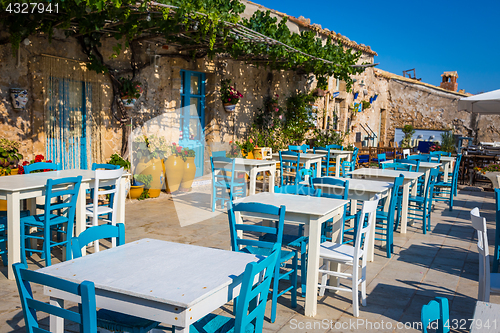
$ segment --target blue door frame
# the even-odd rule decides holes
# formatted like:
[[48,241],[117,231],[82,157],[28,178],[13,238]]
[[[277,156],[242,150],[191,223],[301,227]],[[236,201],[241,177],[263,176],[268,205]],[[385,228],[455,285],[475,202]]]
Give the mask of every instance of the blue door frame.
[[181,105],[180,124],[181,138],[178,143],[183,147],[187,147],[195,151],[195,157],[196,173],[195,177],[199,177],[203,175],[204,162],[205,130],[205,85],[206,79],[204,73],[185,70],[181,70],[181,78],[182,82],[181,89]]

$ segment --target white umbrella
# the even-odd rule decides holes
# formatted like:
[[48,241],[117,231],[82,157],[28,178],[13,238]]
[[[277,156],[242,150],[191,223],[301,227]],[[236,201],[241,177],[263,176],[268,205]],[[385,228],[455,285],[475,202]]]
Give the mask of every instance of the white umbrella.
[[458,110],[460,111],[464,110],[470,112],[480,114],[500,114],[500,89],[493,91],[472,96],[460,99],[458,103]]

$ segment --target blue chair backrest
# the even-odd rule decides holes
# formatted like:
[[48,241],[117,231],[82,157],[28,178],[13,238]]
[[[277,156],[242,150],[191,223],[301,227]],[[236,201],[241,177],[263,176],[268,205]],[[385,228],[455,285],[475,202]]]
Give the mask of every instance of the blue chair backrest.
[[341,168],[342,173],[341,176],[345,178],[348,177],[350,178],[350,175],[346,172],[353,171],[353,166],[355,162],[349,161],[343,161],[342,164],[342,170]]
[[451,152],[437,151],[430,151],[429,154],[432,155],[446,156],[450,157],[451,156]]
[[98,169],[112,170],[119,169],[120,167],[119,165],[107,164],[103,164],[93,163],[92,165],[92,169],[90,170],[94,171]]
[[390,169],[404,171],[413,171],[413,169],[414,165],[409,164],[397,163],[381,163],[381,169]]
[[60,163],[46,162],[38,162],[28,165],[24,166],[24,174],[28,174],[34,171],[44,170],[57,171],[62,169],[61,165]]
[[333,144],[329,144],[331,145],[326,145],[325,148],[330,149],[334,149],[343,150],[344,147],[341,145]]
[[288,148],[289,151],[296,151],[306,153],[307,149],[311,148],[310,147],[309,145],[305,144],[301,145],[289,145]]
[[295,178],[293,184],[297,184],[299,180],[298,172],[300,165],[300,153],[291,151],[279,151],[280,161],[280,170],[281,184],[284,185],[284,174],[283,176],[284,171],[295,172]]
[[123,223],[119,223],[114,226],[110,224],[106,224],[95,226],[88,228],[77,237],[71,237],[71,246],[73,258],[78,258],[82,256],[81,249],[85,246],[94,241],[106,238],[117,238],[117,246],[125,245],[125,227]]
[[379,162],[387,161],[387,158],[385,153],[382,153],[377,155],[378,162]]
[[[226,157],[216,157],[212,156],[210,157],[212,172],[212,179],[214,184],[219,181],[221,181],[230,184],[234,184],[235,171],[234,173],[235,167],[235,159]],[[225,165],[215,167],[214,162],[221,162]],[[228,177],[229,172],[232,174]],[[219,171],[218,173],[215,171]]]
[[431,158],[431,156],[429,155],[411,155],[407,157],[407,159],[414,160],[418,160],[422,162],[430,162]]
[[392,219],[394,217],[398,196],[400,191],[399,190],[402,185],[404,181],[404,177],[405,176],[401,175],[394,179],[394,182],[390,197],[389,212],[391,218],[392,215]]
[[328,188],[326,187],[322,188],[322,196],[325,197],[337,199],[342,199],[347,200],[348,197],[349,181],[348,179],[341,179],[326,177],[320,177],[316,178],[310,178],[310,185],[314,188],[317,184],[331,185],[341,187],[340,189],[336,188]]
[[452,182],[453,186],[455,186],[458,180],[458,175],[461,161],[462,155],[463,154],[458,154],[456,158],[454,168],[453,167]]
[[266,305],[269,293],[270,284],[274,274],[274,270],[277,269],[278,258],[280,254],[280,244],[275,244],[270,255],[258,262],[254,262],[247,264],[245,270],[238,300],[236,304],[234,332],[245,332],[250,323],[254,325],[254,332],[262,332]]
[[213,151],[212,153],[212,157],[226,157],[226,151]]
[[411,164],[415,166],[413,170],[412,171],[419,172],[420,160],[404,159],[395,159],[394,162],[397,163]]
[[356,147],[355,147],[353,152],[351,162],[352,160],[351,171],[354,171],[355,169],[355,165],[356,167],[358,153],[359,149]]
[[[13,269],[22,305],[25,323],[27,332],[45,332],[50,333],[50,331],[40,328],[37,319],[37,311],[43,312],[52,315],[74,322],[80,325],[80,332],[85,333],[97,333],[96,303],[95,298],[95,288],[93,282],[85,281],[79,284],[55,277],[34,271],[27,270],[25,265],[21,263],[17,263],[13,265]],[[79,312],[75,312],[34,299],[31,287],[31,283],[35,283],[76,295],[81,298],[81,302],[77,308]]]
[[[286,208],[283,205],[279,207],[271,205],[259,203],[238,203],[229,208],[228,213],[232,251],[240,251],[242,247],[273,248],[275,244],[279,244],[279,248],[281,248],[282,240],[283,236],[284,220]],[[255,224],[241,223],[237,223],[235,216],[235,212],[243,212],[258,213],[264,217],[261,218],[277,221],[273,226],[264,226]],[[238,235],[238,230],[242,233],[248,232],[268,234],[275,237],[271,237],[277,241],[275,242],[255,239],[241,238]]]
[[437,329],[436,332],[442,333],[446,333],[450,331],[449,327],[451,326],[449,320],[449,307],[447,298],[440,297],[436,297],[435,300],[431,300],[429,303],[422,306],[421,314],[422,330],[423,333],[427,333],[427,328],[431,322],[438,321]]
[[314,177],[316,175],[316,171],[313,169],[305,168],[303,168],[299,170],[299,175],[300,181],[302,181],[304,180],[306,175],[308,175],[310,177]]
[[284,185],[280,187],[276,185],[274,189],[275,193],[291,194],[304,195],[320,197],[321,195],[321,189],[315,189],[304,185],[299,184],[295,185]]

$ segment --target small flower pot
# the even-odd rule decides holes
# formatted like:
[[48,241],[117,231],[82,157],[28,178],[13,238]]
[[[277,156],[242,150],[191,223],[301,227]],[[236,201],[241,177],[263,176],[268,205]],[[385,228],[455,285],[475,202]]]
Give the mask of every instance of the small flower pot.
[[14,110],[18,111],[20,110],[24,110],[26,105],[28,101],[28,93],[26,89],[20,88],[11,88],[10,90],[11,102],[14,109]]
[[135,98],[129,98],[125,96],[126,97],[122,97],[121,99],[124,106],[127,110],[131,109],[135,106],[136,100]]
[[236,104],[225,103],[223,104],[225,111],[230,113],[235,112]]
[[131,199],[135,199],[139,198],[142,193],[144,189],[144,185],[139,185],[141,186],[131,186],[129,194]]

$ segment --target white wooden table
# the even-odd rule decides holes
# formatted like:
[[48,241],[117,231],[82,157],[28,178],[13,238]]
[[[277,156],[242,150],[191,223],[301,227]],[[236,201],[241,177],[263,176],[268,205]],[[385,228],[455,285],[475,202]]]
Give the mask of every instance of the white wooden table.
[[[38,270],[38,272],[80,283],[85,280],[94,282],[96,290],[96,306],[176,326],[176,332],[188,332],[191,324],[235,298],[239,293],[243,273],[247,264],[259,260],[256,255],[151,239],[142,239],[137,241]],[[51,297],[51,303],[63,307],[64,300],[75,301],[72,296],[52,288],[45,288],[43,293]],[[51,332],[62,333],[64,324],[60,319],[51,317],[50,324]]]
[[[346,159],[350,162],[352,158],[353,151],[342,150],[336,149],[330,149],[330,160],[335,160],[335,177],[340,177],[341,163],[341,159]],[[313,150],[309,148],[308,152],[313,152]]]
[[[357,209],[357,200],[364,201],[374,200],[376,195],[379,195],[380,199],[381,199],[390,195],[393,184],[392,182],[374,180],[358,179],[350,179],[334,177],[321,177],[324,178],[329,178],[345,180],[349,180],[348,199],[351,200],[351,214],[355,214]],[[325,184],[315,184],[315,188],[320,188],[323,192],[343,195],[344,187]],[[375,228],[372,227],[367,246],[367,261],[374,261],[374,248]],[[372,222],[373,227],[375,224],[375,218]],[[302,182],[301,184],[306,184],[306,182]],[[358,221],[354,221],[355,224]]]
[[[441,156],[441,162],[440,162],[443,167],[444,171],[444,182],[448,182],[448,177],[449,172],[451,172],[454,163],[456,159],[455,157],[449,156]],[[436,160],[437,162],[438,157],[432,157],[431,160]]]
[[[394,170],[380,169],[364,168],[360,168],[349,173],[355,178],[385,181],[390,181],[394,182],[394,179],[398,177],[401,173],[404,177],[403,188],[402,208],[401,221],[401,233],[406,233],[407,229],[408,217],[409,193],[409,189],[411,185],[417,182],[418,178],[425,174],[422,172],[413,172]],[[414,191],[416,191],[416,187],[414,187]]]
[[[319,258],[321,228],[321,224],[334,217],[332,240],[338,242],[340,234],[340,225],[344,211],[343,207],[348,201],[344,200],[287,194],[271,193],[264,192],[255,195],[236,200],[234,202],[255,202],[277,206],[286,205],[285,222],[289,223],[305,225],[305,234],[309,236],[308,249],[307,274],[305,309],[305,316],[314,317],[317,311],[317,301]],[[235,214],[237,220],[241,222],[242,214]],[[258,215],[244,215],[244,216],[262,218]]]
[[474,314],[472,321],[468,320],[467,323],[467,327],[471,326],[470,327],[470,333],[496,333],[500,331],[500,304],[496,304],[479,301],[477,301]]
[[[86,190],[93,187],[93,183],[94,171],[79,169],[71,169],[69,170],[53,171],[0,177],[0,199],[7,200],[7,219],[8,241],[8,279],[14,280],[14,276],[12,268],[12,264],[21,261],[20,237],[20,203],[22,199],[30,199],[30,210],[32,214],[36,214],[36,198],[45,195],[45,187],[48,179],[57,179],[67,177],[73,177],[82,176],[82,182],[77,202],[76,213],[76,235],[85,230],[86,226],[85,206],[86,204]],[[118,204],[116,208],[116,223],[125,223],[125,203],[126,177],[122,177],[117,200]]]
[[[321,176],[321,161],[325,154],[304,153],[300,153],[300,163],[304,163],[305,168],[306,168],[310,169],[312,164],[316,164],[316,176],[319,177]],[[279,153],[274,153],[272,156],[273,160],[280,162],[279,161]],[[294,156],[287,155],[287,159],[291,159],[295,160],[298,159]],[[308,178],[308,176],[306,176],[306,181]]]
[[[439,168],[443,165],[441,163],[425,162],[420,162],[419,167],[419,172],[424,172],[425,174],[425,183],[424,192],[426,189],[427,185],[430,174],[430,170],[435,168]],[[389,161],[381,162],[382,163],[392,163],[395,161],[393,160],[387,160]]]
[[[260,160],[239,158],[235,158],[235,170],[245,172],[249,174],[250,182],[250,186],[249,195],[253,195],[256,191],[256,177],[259,172],[269,171],[270,175],[270,183],[269,188],[270,192],[274,192],[276,169],[276,161],[266,160]],[[224,167],[231,168],[223,162],[218,162],[214,161],[214,167]]]

